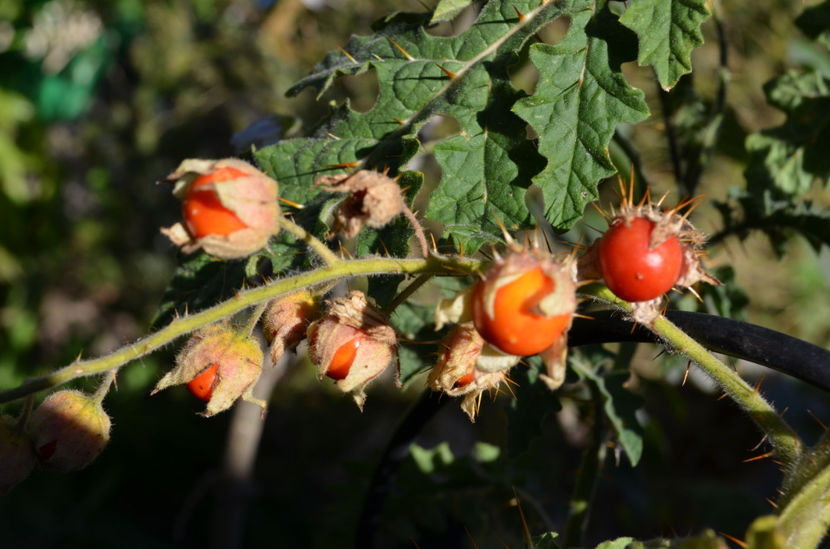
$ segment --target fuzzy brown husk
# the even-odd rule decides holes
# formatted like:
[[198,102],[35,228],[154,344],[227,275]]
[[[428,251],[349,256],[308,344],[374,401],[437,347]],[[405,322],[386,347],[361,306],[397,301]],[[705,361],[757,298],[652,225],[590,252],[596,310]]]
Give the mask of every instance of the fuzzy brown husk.
[[211,234],[198,238],[188,232],[185,224],[180,222],[160,231],[187,254],[200,249],[218,258],[233,259],[246,257],[263,248],[279,230],[278,223],[280,212],[278,201],[278,183],[250,164],[239,159],[229,158],[218,160],[189,159],[182,162],[177,169],[160,182],[174,183],[173,194],[183,200],[190,186],[197,177],[209,174],[221,168],[232,168],[246,174],[238,178],[210,183],[204,187],[213,191],[222,205],[234,214],[246,227],[226,235]]
[[362,410],[366,397],[365,389],[369,382],[385,370],[394,356],[397,340],[394,329],[387,324],[383,316],[368,303],[364,294],[358,291],[352,291],[345,297],[332,299],[324,316],[310,325],[308,329],[308,356],[317,367],[317,372],[321,379],[327,372],[335,354],[342,346],[356,337],[360,337],[361,341],[346,377],[335,382],[336,386],[344,392],[351,393],[358,407]]
[[341,203],[335,215],[334,232],[339,232],[348,239],[357,236],[364,225],[374,228],[381,228],[404,211],[404,202],[400,187],[396,181],[383,173],[370,170],[360,170],[350,175],[321,176],[314,182],[329,192],[349,193],[348,197]]

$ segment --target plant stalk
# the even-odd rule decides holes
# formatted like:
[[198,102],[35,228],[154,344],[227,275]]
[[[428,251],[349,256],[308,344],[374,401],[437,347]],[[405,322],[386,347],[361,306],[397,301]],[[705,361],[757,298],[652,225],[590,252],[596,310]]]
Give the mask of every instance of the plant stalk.
[[198,313],[180,317],[158,331],[102,357],[76,361],[50,374],[25,381],[18,387],[0,392],[0,404],[12,401],[40,391],[61,385],[77,378],[93,375],[117,368],[127,363],[145,356],[178,338],[205,326],[231,316],[245,309],[289,292],[322,284],[338,279],[359,275],[398,274],[432,274],[451,275],[476,273],[483,263],[475,259],[455,257],[431,257],[426,259],[378,258],[343,261],[289,278],[280,279],[266,285],[241,292],[234,297]]

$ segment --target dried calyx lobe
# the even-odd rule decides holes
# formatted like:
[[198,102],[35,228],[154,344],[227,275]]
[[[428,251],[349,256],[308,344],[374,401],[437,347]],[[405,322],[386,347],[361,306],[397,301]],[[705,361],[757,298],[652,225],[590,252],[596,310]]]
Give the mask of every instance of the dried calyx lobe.
[[212,416],[231,407],[237,399],[241,398],[265,408],[266,403],[253,397],[252,390],[262,371],[263,354],[258,342],[247,334],[236,330],[225,324],[214,324],[201,329],[192,336],[178,354],[175,367],[166,373],[150,394],[154,394],[170,386],[186,384],[216,364],[216,380],[202,416]]
[[[279,229],[278,183],[245,161],[230,158],[219,160],[189,159],[182,162],[178,168],[162,181],[174,184],[173,194],[183,200],[185,221],[163,229],[163,233],[186,254],[201,249],[213,256],[225,259],[233,259],[246,257],[263,248]],[[238,224],[227,224],[223,230],[210,231],[211,213],[215,216],[230,217],[237,219]],[[198,207],[191,207],[190,202],[198,203]],[[199,222],[199,216],[204,216],[204,222]]]
[[[351,394],[361,410],[366,399],[365,388],[368,383],[386,369],[394,357],[397,341],[395,331],[375,308],[369,304],[362,292],[352,291],[346,297],[333,299],[322,317],[308,327],[308,355],[316,366],[320,377],[327,375],[334,362],[341,360],[337,353],[345,346],[351,346],[354,354],[346,368],[341,369],[338,363],[338,375],[332,375],[338,388]],[[355,338],[359,338],[359,345],[355,345]]]

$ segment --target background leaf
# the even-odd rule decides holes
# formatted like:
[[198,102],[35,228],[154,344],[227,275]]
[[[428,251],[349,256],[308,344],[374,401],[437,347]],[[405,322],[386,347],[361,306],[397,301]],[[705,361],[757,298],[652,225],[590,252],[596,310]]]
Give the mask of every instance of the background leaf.
[[[534,94],[517,102],[513,110],[533,127],[539,135],[539,152],[548,159],[547,167],[532,179],[543,191],[548,219],[556,229],[565,229],[581,217],[585,204],[597,198],[597,181],[615,173],[608,151],[608,145],[617,125],[624,122],[634,123],[650,115],[642,91],[633,89],[623,77],[619,64],[630,59],[632,50],[619,36],[625,31],[607,9],[594,16],[591,2],[575,2],[574,9],[583,8],[573,14],[568,34],[557,45],[535,44],[530,48],[530,58],[540,72],[540,79]],[[608,39],[614,37],[615,47],[610,49]]]
[[637,33],[639,43],[638,64],[642,66],[653,65],[661,86],[666,90],[672,88],[683,74],[689,73],[692,69],[691,58],[692,51],[703,44],[703,36],[699,26],[710,16],[705,0],[634,0],[620,18],[620,23]]

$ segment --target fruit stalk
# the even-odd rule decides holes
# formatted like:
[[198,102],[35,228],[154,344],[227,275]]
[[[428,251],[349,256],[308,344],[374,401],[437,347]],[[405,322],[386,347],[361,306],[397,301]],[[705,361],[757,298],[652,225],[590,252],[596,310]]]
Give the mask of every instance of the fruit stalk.
[[481,262],[475,259],[452,257],[432,257],[425,259],[378,258],[343,261],[292,277],[278,280],[266,285],[241,292],[234,297],[198,313],[180,317],[158,331],[102,357],[76,361],[49,374],[28,380],[15,388],[0,392],[0,403],[6,403],[40,391],[61,385],[71,380],[96,374],[117,368],[129,362],[143,357],[178,338],[205,326],[231,316],[247,308],[290,292],[347,277],[359,275],[400,274],[430,274],[455,276],[459,273],[474,273],[480,270]]
[[[787,467],[797,463],[803,451],[803,445],[798,436],[761,394],[743,380],[739,375],[718,359],[696,341],[663,316],[660,315],[647,327],[677,350],[690,358],[715,380],[721,387],[751,418],[766,435],[775,452],[777,458]],[[611,303],[629,312],[631,308],[630,304],[618,298],[604,286],[593,285],[582,288],[581,292],[603,301]]]

